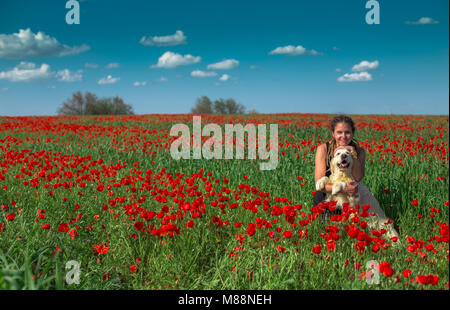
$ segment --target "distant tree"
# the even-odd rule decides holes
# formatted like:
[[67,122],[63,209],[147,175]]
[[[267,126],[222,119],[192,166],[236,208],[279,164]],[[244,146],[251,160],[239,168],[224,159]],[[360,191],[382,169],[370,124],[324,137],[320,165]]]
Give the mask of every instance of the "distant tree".
[[196,103],[196,105],[191,109],[191,113],[194,114],[213,114],[213,109],[211,100],[206,96],[202,96],[201,98],[197,98]]
[[247,114],[259,114],[259,112],[255,109],[252,109],[248,110]]
[[225,106],[228,114],[245,114],[245,107],[241,104],[237,103],[234,99],[230,98],[225,101]]
[[85,94],[85,98],[84,98],[86,106],[85,113],[87,115],[91,115],[94,113],[90,112],[95,109],[96,103],[97,105],[98,100],[97,96],[95,94],[88,92]]
[[85,115],[86,107],[86,101],[81,92],[79,91],[77,92],[72,94],[72,98],[69,99],[64,102],[62,106],[58,109],[58,114],[63,115]]
[[219,99],[214,102],[214,112],[217,114],[245,114],[245,107],[241,104],[237,103],[234,99],[230,98],[225,100],[223,99]]
[[123,99],[119,97],[109,98],[104,98],[98,99],[96,95],[92,93],[88,92],[83,96],[80,90],[72,95],[72,98],[65,101],[62,106],[58,110],[58,115],[129,115],[134,114],[131,106],[124,103]]
[[[244,105],[237,103],[234,99],[230,98],[225,100],[226,99],[221,99],[215,100],[213,104],[210,99],[206,96],[202,96],[201,98],[197,98],[195,106],[191,110],[191,114],[245,114],[246,109]],[[255,109],[253,111],[257,113]]]
[[131,106],[124,103],[123,99],[119,97],[115,97],[113,98],[103,98],[98,100],[95,105],[91,111],[89,111],[91,115],[129,115],[134,114]]
[[228,114],[227,112],[227,108],[224,99],[219,99],[214,101],[214,113],[217,114]]

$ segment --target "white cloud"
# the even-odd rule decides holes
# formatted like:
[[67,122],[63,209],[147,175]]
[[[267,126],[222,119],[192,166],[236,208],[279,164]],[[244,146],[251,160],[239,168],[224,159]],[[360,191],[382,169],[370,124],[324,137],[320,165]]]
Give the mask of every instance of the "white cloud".
[[84,44],[80,46],[71,47],[60,43],[54,38],[42,32],[35,34],[28,28],[27,30],[20,29],[19,33],[7,34],[0,34],[0,58],[13,59],[37,57],[50,56],[64,56],[76,54],[89,50],[91,48]]
[[18,65],[9,71],[0,72],[0,79],[4,79],[8,80],[12,82],[26,82],[39,81],[49,79],[55,79],[61,82],[74,82],[82,80],[82,70],[78,70],[77,72],[72,72],[68,69],[64,69],[56,72],[52,71],[49,65],[44,63],[40,67],[36,67],[36,64],[29,62],[20,62]]
[[354,82],[371,81],[372,79],[372,77],[370,73],[366,72],[361,72],[357,73],[350,73],[352,74],[347,73],[337,79],[338,82]]
[[114,78],[110,75],[106,76],[108,77],[102,78],[98,81],[99,86],[100,85],[107,84],[112,84],[116,83],[121,79],[119,78]]
[[115,68],[119,68],[120,64],[116,62],[117,63],[111,63],[105,66],[105,68],[110,69]]
[[255,65],[251,65],[248,67],[252,70],[255,70],[259,68],[259,67]]
[[417,21],[407,21],[404,23],[409,24],[417,25],[434,24],[438,24],[439,22],[429,17],[422,17]]
[[213,64],[209,64],[207,67],[207,69],[218,70],[230,70],[235,68],[239,66],[239,61],[238,61],[234,59],[228,59]]
[[1,88],[0,91],[7,91],[9,89],[7,88]]
[[21,63],[9,71],[0,72],[0,79],[6,79],[12,82],[24,82],[37,81],[41,80],[50,79],[53,75],[48,64],[42,64],[38,69],[34,63],[26,62],[21,62]]
[[162,36],[149,36],[146,38],[145,36],[141,38],[140,42],[142,45],[151,46],[173,46],[182,44],[186,44],[186,37],[182,31],[178,29],[174,35]]
[[66,69],[65,69],[57,72],[56,75],[57,80],[63,82],[72,82],[81,81],[82,79],[82,70],[78,70],[77,72],[71,72],[70,70]]
[[97,64],[89,63],[85,63],[85,67],[87,68],[91,68],[95,69],[99,67],[99,65]]
[[339,73],[342,71],[340,68],[336,68],[335,70],[338,74]]
[[378,60],[377,60],[373,62],[365,61],[366,60],[360,62],[360,63],[353,66],[352,69],[353,72],[360,71],[367,71],[376,69],[379,67],[379,63]]
[[269,55],[280,54],[293,56],[302,55],[318,55],[322,54],[314,50],[306,50],[303,46],[299,45],[299,46],[288,45],[283,47],[278,47],[270,52],[269,51]]
[[224,74],[218,79],[222,81],[227,81],[230,77],[228,74]]
[[192,77],[196,77],[200,78],[209,77],[217,76],[217,73],[215,72],[206,72],[199,70],[194,70],[196,71],[192,71],[191,74]]
[[195,57],[189,54],[183,56],[183,55],[178,54],[167,51],[169,52],[165,52],[158,60],[158,64],[151,66],[151,68],[174,68],[179,66],[195,64],[201,61],[201,57],[199,56]]
[[136,87],[142,86],[146,86],[147,85],[147,81],[144,81],[142,82],[137,81],[132,84]]
[[166,82],[169,80],[165,77],[161,77],[158,81],[162,82]]
[[340,50],[338,47],[334,46],[331,48],[335,51]]

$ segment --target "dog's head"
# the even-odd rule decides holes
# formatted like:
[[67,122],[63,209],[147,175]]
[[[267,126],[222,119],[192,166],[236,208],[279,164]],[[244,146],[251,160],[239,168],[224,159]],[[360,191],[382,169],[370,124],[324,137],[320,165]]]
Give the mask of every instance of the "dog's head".
[[350,171],[353,165],[353,158],[349,150],[345,149],[339,149],[335,152],[334,156],[331,161],[331,172],[334,173],[339,170],[344,171]]

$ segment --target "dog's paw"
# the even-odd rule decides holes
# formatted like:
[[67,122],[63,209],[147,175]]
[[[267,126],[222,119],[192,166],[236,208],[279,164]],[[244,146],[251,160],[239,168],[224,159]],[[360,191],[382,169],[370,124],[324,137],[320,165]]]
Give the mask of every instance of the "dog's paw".
[[329,180],[328,177],[323,177],[319,179],[316,183],[316,190],[319,191],[325,189],[326,184],[330,181]]

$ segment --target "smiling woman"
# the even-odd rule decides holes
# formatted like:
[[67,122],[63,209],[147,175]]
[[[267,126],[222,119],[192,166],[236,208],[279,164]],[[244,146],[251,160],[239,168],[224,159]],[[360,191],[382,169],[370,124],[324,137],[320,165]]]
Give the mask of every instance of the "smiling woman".
[[[315,182],[325,176],[329,177],[331,174],[330,165],[330,161],[336,150],[344,148],[349,150],[355,159],[352,171],[353,178],[358,182],[361,181],[364,176],[365,168],[365,152],[353,139],[355,131],[355,125],[351,117],[344,115],[338,115],[331,120],[330,127],[330,132],[332,137],[331,141],[321,144],[317,149],[315,161]],[[316,192],[314,199],[314,205],[316,206],[325,199],[326,193],[331,193],[332,189],[331,184],[327,184],[324,190]],[[348,182],[346,187],[341,191],[350,196],[354,196],[358,191],[358,184],[355,182]]]

